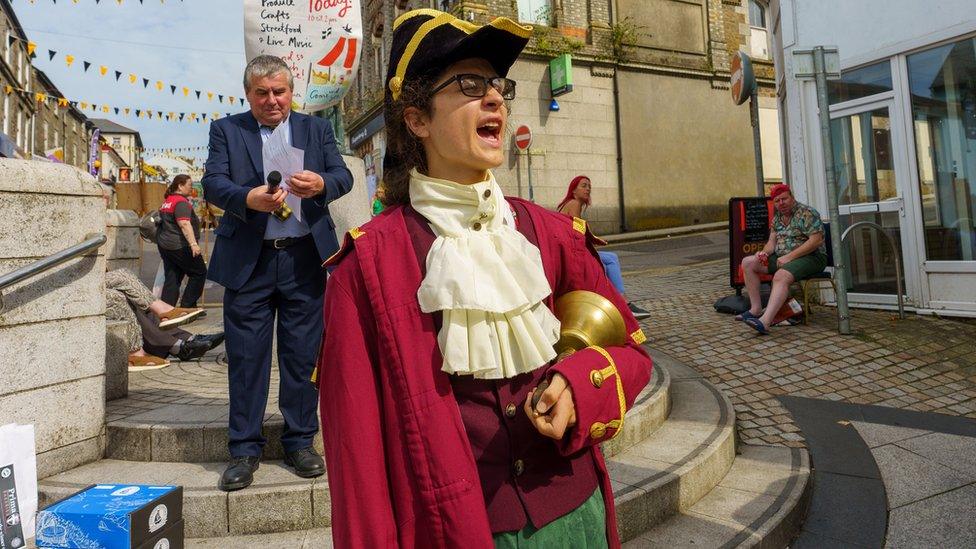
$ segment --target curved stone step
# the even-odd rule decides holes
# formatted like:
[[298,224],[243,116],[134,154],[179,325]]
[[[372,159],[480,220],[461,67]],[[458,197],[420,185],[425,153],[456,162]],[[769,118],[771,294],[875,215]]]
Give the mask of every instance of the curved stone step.
[[630,540],[681,511],[690,508],[714,488],[727,473],[733,462],[735,449],[734,411],[730,401],[712,385],[699,377],[680,378],[673,376],[670,389],[672,408],[667,421],[651,435],[629,449],[607,460],[615,496],[619,532],[622,541]]
[[276,461],[262,461],[252,485],[246,489],[228,493],[217,489],[217,482],[227,463],[191,463],[135,462],[104,459],[45,479],[38,484],[41,508],[93,484],[148,484],[181,485],[184,489],[185,537],[203,538],[284,532],[327,527],[330,521],[330,508],[326,476],[313,479],[302,479],[293,474],[291,469]]
[[806,450],[786,447],[741,445],[740,452],[726,477],[708,494],[688,510],[674,516],[628,543],[625,548],[654,548],[671,549],[685,547],[748,547],[779,548],[787,546],[799,530],[811,492],[809,455]]
[[623,429],[617,436],[603,444],[602,449],[606,457],[617,455],[648,437],[666,421],[671,407],[671,376],[667,368],[656,365],[653,369],[652,376],[647,386],[637,397],[633,405],[626,415]]
[[[106,406],[106,458],[131,461],[180,462],[204,463],[229,460],[227,426],[229,412],[226,367],[218,362],[179,362],[163,369],[129,374],[129,393],[127,397],[108,402]],[[268,441],[263,454],[265,459],[283,459],[284,455],[280,442],[284,421],[277,408],[278,371],[273,367],[264,425],[264,435]],[[321,438],[316,437],[315,447],[322,451]]]
[[272,534],[232,536],[217,538],[186,538],[185,543],[186,549],[263,549],[276,548],[299,549],[330,549],[334,547],[331,535],[331,528],[320,528],[310,530],[287,532]]
[[[181,389],[175,389],[172,372],[154,374],[160,378],[158,389],[153,395],[159,401],[153,401],[144,389],[124,398],[107,403],[106,446],[105,457],[109,459],[137,461],[206,463],[229,460],[227,427],[228,407],[226,399],[211,397],[185,397]],[[606,455],[613,455],[647,437],[663,423],[667,416],[670,404],[670,377],[666,369],[655,367],[651,380],[628,413],[622,433],[603,446]],[[275,401],[270,400],[264,424],[264,435],[268,442],[264,449],[264,459],[284,459],[280,439],[284,424]],[[214,375],[205,368],[197,367],[191,372],[178,372],[190,383],[212,384]],[[316,435],[315,447],[322,452],[321,435]],[[151,373],[142,373],[142,385],[146,385]]]

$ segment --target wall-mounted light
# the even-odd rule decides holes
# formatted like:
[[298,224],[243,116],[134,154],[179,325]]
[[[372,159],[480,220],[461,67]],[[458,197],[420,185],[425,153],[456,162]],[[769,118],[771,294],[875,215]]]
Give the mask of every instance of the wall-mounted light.
[[553,98],[550,103],[549,107],[549,111],[554,112],[558,111],[560,110],[560,106],[555,98]]

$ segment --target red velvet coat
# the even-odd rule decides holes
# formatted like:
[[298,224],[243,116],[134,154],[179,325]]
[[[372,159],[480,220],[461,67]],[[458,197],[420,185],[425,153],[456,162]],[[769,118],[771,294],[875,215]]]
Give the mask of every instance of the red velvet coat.
[[[468,549],[494,547],[476,465],[449,376],[442,371],[433,316],[420,311],[416,293],[423,277],[404,220],[404,208],[391,208],[361,228],[350,231],[340,252],[326,263],[336,266],[327,285],[324,314],[326,327],[319,362],[320,406],[331,497],[333,538],[337,547],[464,547]],[[607,280],[583,221],[554,213],[512,197],[508,201],[522,203],[536,230],[544,269],[554,293],[546,302],[551,307],[555,297],[576,289],[592,290],[612,300],[624,316],[630,336],[627,346],[581,350],[550,369],[565,375],[573,391],[578,422],[561,441],[553,441],[565,456],[586,450],[593,453],[606,505],[608,543],[619,547],[611,487],[598,444],[616,434],[625,411],[650,379],[651,360],[639,345],[645,339],[624,300]],[[594,372],[599,371],[606,382],[594,383]]]

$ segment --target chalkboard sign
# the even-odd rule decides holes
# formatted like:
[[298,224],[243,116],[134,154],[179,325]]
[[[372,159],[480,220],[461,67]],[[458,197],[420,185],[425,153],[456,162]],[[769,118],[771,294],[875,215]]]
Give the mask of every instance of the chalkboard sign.
[[[740,288],[744,286],[744,278],[742,273],[741,264],[743,258],[760,251],[768,240],[773,211],[772,200],[764,197],[734,197],[729,200],[730,276],[730,285],[734,288]],[[761,280],[771,280],[771,275],[762,275]]]

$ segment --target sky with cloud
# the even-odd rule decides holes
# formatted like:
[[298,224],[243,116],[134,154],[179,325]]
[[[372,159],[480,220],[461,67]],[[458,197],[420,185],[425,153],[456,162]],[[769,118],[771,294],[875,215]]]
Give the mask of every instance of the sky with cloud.
[[[243,4],[241,0],[146,0],[141,4],[136,0],[103,0],[97,4],[92,0],[37,0],[33,3],[23,0],[14,0],[12,4],[29,40],[37,44],[35,65],[47,74],[68,100],[137,109],[170,112],[207,112],[234,113],[246,110],[246,105],[227,105],[227,96],[244,96],[241,78],[245,62],[243,36]],[[209,123],[174,122],[105,113],[88,110],[85,114],[91,118],[107,118],[140,132],[145,147],[194,147],[207,145]],[[198,101],[193,90],[186,97],[179,87],[203,91]],[[65,61],[65,54],[71,54],[76,59],[69,68]],[[128,82],[130,73],[140,76],[135,85]],[[162,91],[155,89],[156,80],[167,83]],[[99,74],[101,64],[109,68],[105,77]],[[216,94],[225,95],[225,104],[219,104]],[[91,61],[92,67],[83,71],[83,61]],[[49,59],[49,49],[58,52],[53,60]],[[142,78],[150,78],[149,87],[143,87]],[[116,69],[124,74],[119,80],[114,79]],[[170,83],[179,86],[174,95],[170,90]],[[214,92],[214,98],[208,102],[206,91]],[[205,150],[192,154],[204,158]]]

